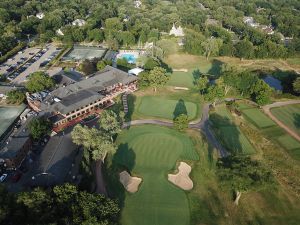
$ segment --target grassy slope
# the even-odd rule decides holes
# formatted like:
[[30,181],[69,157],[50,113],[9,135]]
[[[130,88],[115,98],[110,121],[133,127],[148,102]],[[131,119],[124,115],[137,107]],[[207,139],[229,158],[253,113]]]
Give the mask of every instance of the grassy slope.
[[137,224],[162,225],[169,224],[188,225],[190,220],[190,215],[188,201],[184,192],[167,181],[167,173],[175,168],[176,161],[180,159],[197,160],[198,156],[194,150],[192,141],[185,135],[164,127],[152,126],[141,126],[131,128],[127,131],[125,131],[119,136],[118,141],[120,147],[114,159],[119,164],[128,168],[133,168],[132,173],[137,176],[142,177],[143,181],[138,192],[134,194],[126,194],[125,201],[125,207],[122,212],[122,216],[121,221],[123,225],[127,225]]
[[300,104],[296,104],[298,105],[290,105],[282,107],[275,108],[271,109],[272,114],[277,117],[280,121],[284,123],[289,127],[300,135]]
[[213,124],[214,131],[218,138],[224,146],[230,152],[249,154],[251,154],[255,153],[255,150],[247,138],[239,128],[235,123],[234,125],[233,119],[231,115],[224,104],[216,107],[216,112],[212,113],[210,117]]
[[202,109],[202,103],[201,96],[197,93],[191,90],[187,91],[182,90],[176,91],[169,87],[170,88],[160,88],[155,94],[151,89],[141,90],[128,97],[129,105],[129,113],[127,119],[135,120],[136,119],[155,119],[172,120],[176,105],[181,98],[183,100],[188,112],[190,116],[190,120],[194,120],[201,117]]

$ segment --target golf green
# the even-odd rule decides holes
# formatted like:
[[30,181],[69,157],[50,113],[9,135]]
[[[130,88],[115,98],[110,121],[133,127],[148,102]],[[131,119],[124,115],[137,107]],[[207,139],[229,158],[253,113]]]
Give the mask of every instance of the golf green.
[[185,102],[185,101],[181,99],[177,100],[165,98],[166,97],[152,96],[142,96],[137,107],[137,112],[140,114],[147,116],[163,118],[172,120],[175,117],[181,114],[187,114],[189,119],[190,120],[195,119],[197,116],[198,109],[196,104],[191,102]]
[[168,128],[151,125],[143,126],[132,127],[128,130],[121,133],[117,140],[119,147],[117,152],[114,156],[114,160],[118,163],[120,167],[126,167],[135,176],[141,177],[143,180],[137,193],[131,194],[126,193],[121,218],[122,225],[164,225],[168,224],[177,225],[189,225],[190,221],[190,215],[188,199],[184,191],[171,184],[167,179],[167,174],[175,169],[177,160],[197,160],[198,156],[194,148],[193,142],[187,135]]

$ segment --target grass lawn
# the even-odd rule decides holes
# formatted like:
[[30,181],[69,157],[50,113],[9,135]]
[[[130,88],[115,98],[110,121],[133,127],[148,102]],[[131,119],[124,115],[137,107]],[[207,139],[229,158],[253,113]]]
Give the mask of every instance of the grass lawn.
[[221,105],[216,107],[216,111],[210,115],[210,120],[211,120],[213,124],[213,128],[215,133],[222,144],[228,151],[233,153],[252,154],[256,152],[254,148],[251,144],[247,138],[236,124],[234,124],[233,119],[230,113],[227,109],[225,105]]
[[187,112],[188,117],[190,120],[196,118],[197,114],[197,105],[194,103],[190,102],[186,102],[161,98],[157,96],[144,96],[141,98],[141,102],[138,108],[138,113],[148,116],[152,116],[157,117],[169,119],[171,120],[182,112]]
[[133,127],[128,130],[121,133],[117,140],[119,147],[112,160],[120,166],[132,171],[131,173],[142,178],[143,181],[138,192],[134,194],[125,193],[124,206],[120,222],[124,225],[131,225],[135,224],[144,225],[164,225],[168,224],[177,225],[190,225],[190,219],[189,204],[185,192],[168,182],[167,178],[167,174],[170,170],[174,170],[177,160],[198,160],[199,158],[194,148],[193,142],[188,136],[171,129],[163,127],[149,125],[147,126],[141,126]]
[[250,109],[246,109],[242,110],[243,115],[253,122],[258,128],[264,128],[274,126],[277,124],[273,121],[267,116],[257,108],[252,108]]
[[174,72],[171,74],[171,78],[168,82],[167,85],[172,86],[182,87],[193,88],[194,86],[194,80],[195,82],[194,76],[193,76],[191,71],[187,71],[189,72]]
[[300,135],[300,104],[296,104],[294,105],[289,105],[281,107],[271,109],[272,114],[278,118],[278,119]]
[[160,89],[155,93],[150,89],[143,90],[136,92],[128,97],[129,107],[128,120],[143,119],[158,119],[173,120],[175,115],[183,114],[187,114],[190,120],[194,120],[201,117],[202,107],[202,102],[200,94],[196,92],[192,91],[185,91],[183,90],[175,91],[172,87]]

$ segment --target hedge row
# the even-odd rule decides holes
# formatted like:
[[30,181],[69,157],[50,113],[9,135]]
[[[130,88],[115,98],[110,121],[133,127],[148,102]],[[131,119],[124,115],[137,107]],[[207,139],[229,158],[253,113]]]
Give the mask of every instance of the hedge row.
[[4,56],[0,57],[0,64],[4,63],[6,60],[13,56],[26,47],[26,43],[24,42],[20,42],[22,43],[18,43],[20,44],[18,45],[10,51],[5,54]]

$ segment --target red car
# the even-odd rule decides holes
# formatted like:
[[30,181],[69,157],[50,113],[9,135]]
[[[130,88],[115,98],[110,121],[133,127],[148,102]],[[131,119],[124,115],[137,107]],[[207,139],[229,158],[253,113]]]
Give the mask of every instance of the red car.
[[13,175],[11,179],[13,183],[14,182],[15,183],[19,181],[22,175],[22,173],[15,173],[17,174]]

